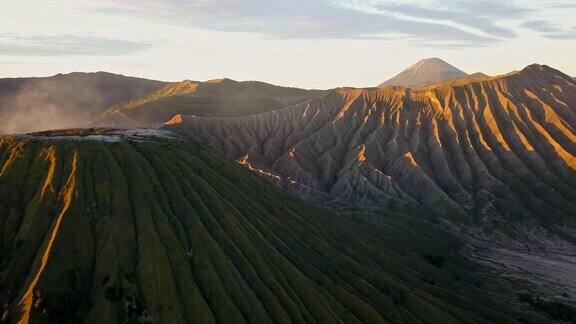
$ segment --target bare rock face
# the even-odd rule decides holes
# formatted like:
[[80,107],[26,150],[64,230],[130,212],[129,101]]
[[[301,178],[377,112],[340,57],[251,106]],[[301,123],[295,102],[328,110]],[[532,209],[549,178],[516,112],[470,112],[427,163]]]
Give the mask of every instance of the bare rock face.
[[[401,86],[411,88],[418,88],[445,81],[467,77],[470,75],[466,73],[448,63],[438,58],[429,58],[421,60],[403,71],[394,77],[382,83],[379,87],[390,86]],[[484,75],[479,72],[469,76],[476,78],[476,77]]]
[[447,220],[476,223],[474,235],[481,239],[496,238],[504,244],[519,244],[536,229],[550,229],[571,241],[575,241],[576,189],[576,137],[574,130],[576,123],[576,83],[569,77],[546,66],[532,65],[518,73],[502,77],[442,84],[418,90],[395,87],[363,89],[339,88],[322,97],[279,110],[240,118],[207,118],[177,115],[165,127],[190,135],[221,150],[251,168],[276,179],[286,187],[296,192],[329,196],[390,208],[423,208]]
[[248,81],[240,82],[228,79],[218,79],[205,82],[192,81],[188,80],[169,84],[157,91],[124,103],[118,104],[110,108],[91,122],[90,126],[121,127],[158,127],[177,114],[195,115],[207,117],[240,116],[255,114],[282,108],[324,94],[324,91],[282,87],[255,81]]

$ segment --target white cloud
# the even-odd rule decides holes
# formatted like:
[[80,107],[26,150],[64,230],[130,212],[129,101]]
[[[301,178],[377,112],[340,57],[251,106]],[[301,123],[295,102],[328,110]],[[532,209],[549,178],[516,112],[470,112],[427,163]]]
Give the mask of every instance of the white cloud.
[[[426,5],[417,5],[413,3],[365,2],[363,6],[354,6],[341,1],[324,1],[302,0],[283,1],[279,0],[248,0],[244,1],[224,0],[155,0],[101,0],[102,6],[95,8],[101,12],[137,16],[169,23],[222,31],[245,32],[261,34],[280,39],[386,39],[392,37],[430,46],[476,47],[498,42],[503,38],[515,37],[515,33],[510,29],[497,25],[501,20],[516,19],[529,13],[530,9],[518,5],[506,4],[493,0],[484,0],[480,1],[464,0],[450,2],[443,0],[435,1]],[[373,10],[360,10],[365,8]]]
[[565,40],[576,39],[576,25],[571,28],[564,28],[557,26],[557,25],[546,20],[530,20],[523,23],[522,26],[531,30],[541,33],[545,37],[551,39]]
[[104,56],[127,55],[136,53],[152,47],[151,43],[114,38],[110,38],[90,36],[81,36],[68,34],[56,35],[20,35],[0,33],[0,55],[15,56],[64,56],[68,55],[73,56]]

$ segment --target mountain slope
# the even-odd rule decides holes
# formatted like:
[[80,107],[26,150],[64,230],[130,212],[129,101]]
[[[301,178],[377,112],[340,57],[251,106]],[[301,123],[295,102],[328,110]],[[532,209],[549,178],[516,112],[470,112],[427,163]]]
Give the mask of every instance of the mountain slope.
[[457,254],[461,244],[455,237],[436,229],[420,217],[363,214],[358,216],[329,213],[295,200],[214,151],[164,131],[131,131],[83,130],[0,138],[0,285],[0,303],[5,306],[3,320],[39,322],[73,322],[80,321],[100,323],[135,322],[181,323],[242,322],[406,322],[420,321],[443,323],[514,322],[521,316],[542,320],[536,313],[523,315],[510,306],[509,296],[502,292],[497,300],[489,296],[494,287],[484,279],[479,267]]
[[[546,260],[554,255],[561,259],[557,274],[547,263],[528,263],[517,268],[538,272],[535,284],[549,283],[552,287],[547,291],[555,295],[561,290],[576,297],[576,281],[563,270],[565,266],[576,272],[573,254],[576,244],[576,134],[576,84],[571,78],[546,66],[532,65],[513,75],[480,81],[467,81],[414,90],[397,87],[362,89],[340,88],[325,96],[274,112],[239,118],[206,118],[177,116],[165,127],[191,136],[224,152],[241,163],[277,181],[284,187],[305,197],[325,200],[326,196],[396,210],[423,208],[459,227],[458,231],[470,242],[515,251],[518,264],[528,258]],[[541,276],[549,276],[547,282]]]
[[474,79],[479,79],[487,78],[491,77],[486,74],[481,72],[477,72],[469,75],[467,76]]
[[188,80],[171,84],[155,92],[128,102],[119,104],[111,108],[92,122],[91,126],[128,127],[155,127],[161,125],[173,116],[177,114],[195,115],[209,117],[244,116],[274,110],[300,102],[322,95],[325,91],[299,89],[276,86],[262,82],[252,81],[239,82],[228,79],[220,79],[204,82],[197,82]]
[[[240,118],[207,118],[178,116],[164,127],[190,134],[238,159],[242,159],[311,188],[336,195],[349,195],[368,200],[373,193],[375,203],[382,203],[381,195],[434,204],[438,199],[455,203],[465,210],[480,208],[473,200],[479,189],[512,198],[506,204],[525,199],[533,211],[548,212],[552,209],[560,215],[570,215],[573,207],[575,157],[574,136],[576,88],[573,81],[548,67],[533,65],[514,75],[480,82],[470,82],[411,91],[403,88],[363,89],[340,88],[325,96],[275,112]],[[542,195],[536,196],[519,188],[506,188],[513,183],[538,186]],[[361,184],[365,176],[374,183],[367,187]],[[429,191],[416,184],[430,187]]]
[[421,60],[403,71],[397,75],[379,85],[379,87],[390,86],[401,86],[409,88],[417,88],[449,80],[466,77],[469,75],[464,72],[444,61],[438,58],[429,58]]
[[77,127],[100,114],[107,108],[117,103],[135,98],[156,90],[164,86],[164,82],[131,77],[102,72],[95,73],[81,73],[61,74],[44,78],[26,78],[0,79],[0,133],[16,133],[70,127]]

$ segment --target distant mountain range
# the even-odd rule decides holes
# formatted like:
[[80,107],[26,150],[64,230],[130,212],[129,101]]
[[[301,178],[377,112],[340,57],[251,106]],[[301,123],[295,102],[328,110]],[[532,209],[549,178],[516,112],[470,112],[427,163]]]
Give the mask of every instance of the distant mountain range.
[[276,86],[261,82],[253,81],[238,82],[230,79],[219,79],[205,82],[200,82],[187,80],[182,82],[169,84],[155,92],[128,102],[121,103],[110,108],[103,114],[89,123],[92,126],[135,127],[158,127],[175,115],[180,114],[193,115],[207,117],[234,117],[255,114],[275,110],[320,96],[327,91],[307,90]]
[[[0,79],[0,119],[5,120],[0,125],[0,134],[21,133],[39,130],[102,126],[113,127],[157,127],[179,114],[206,117],[236,117],[276,110],[325,94],[330,90],[309,90],[277,86],[257,81],[236,81],[224,78],[205,82],[186,80],[179,82],[165,82],[124,76],[105,72],[89,73],[76,72],[40,78],[16,78]],[[447,82],[458,83],[465,83],[470,80],[485,80],[491,77],[481,72],[468,74],[438,58],[429,58],[418,62],[379,86],[399,86],[411,88],[419,88]]]

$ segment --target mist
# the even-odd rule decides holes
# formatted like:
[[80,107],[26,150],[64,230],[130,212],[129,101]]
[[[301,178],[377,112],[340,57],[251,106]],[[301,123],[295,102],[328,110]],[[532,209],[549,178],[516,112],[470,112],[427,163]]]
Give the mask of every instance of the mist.
[[45,130],[79,127],[93,114],[95,106],[102,106],[103,100],[95,90],[90,88],[74,89],[74,84],[53,82],[46,80],[42,80],[38,82],[27,82],[16,92],[8,95],[8,99],[2,106],[2,111],[0,127],[0,132],[5,134],[22,133]]
[[138,97],[153,91],[162,86],[163,82],[121,76],[102,72],[96,73],[75,73],[45,78],[13,79],[0,79],[0,134],[14,134],[57,129],[82,127],[90,121],[116,103]]

